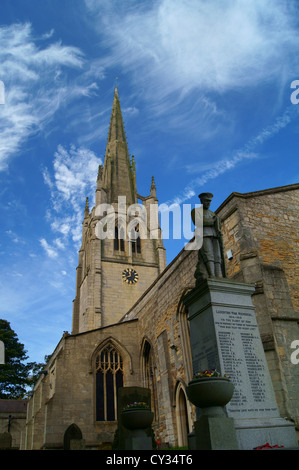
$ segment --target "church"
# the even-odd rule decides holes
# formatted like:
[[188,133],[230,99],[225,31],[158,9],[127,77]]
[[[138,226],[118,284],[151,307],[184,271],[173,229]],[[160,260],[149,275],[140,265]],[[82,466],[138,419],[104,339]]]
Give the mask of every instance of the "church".
[[[82,241],[76,273],[75,298],[73,302],[72,332],[63,335],[36,383],[32,396],[28,402],[26,428],[22,434],[20,448],[24,450],[39,449],[62,449],[66,430],[73,424],[80,429],[87,449],[111,448],[117,425],[117,393],[119,388],[135,386],[150,388],[151,393],[151,408],[154,413],[153,428],[156,440],[168,446],[186,446],[196,418],[194,406],[187,400],[186,387],[193,375],[188,316],[188,312],[182,299],[195,285],[195,274],[198,258],[198,251],[184,249],[167,265],[164,245],[158,221],[158,200],[154,179],[149,180],[149,196],[138,195],[134,157],[129,155],[117,87],[115,88],[104,163],[96,176],[95,206],[90,210],[87,198],[82,222]],[[232,193],[215,212],[221,221],[227,278],[254,285],[253,301],[259,329],[280,413],[299,430],[299,366],[291,361],[292,343],[299,339],[298,222],[299,183],[250,193]]]

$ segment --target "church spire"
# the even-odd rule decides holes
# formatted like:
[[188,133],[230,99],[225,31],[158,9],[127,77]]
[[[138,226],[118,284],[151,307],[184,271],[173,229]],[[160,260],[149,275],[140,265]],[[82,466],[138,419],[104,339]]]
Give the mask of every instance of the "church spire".
[[120,105],[118,90],[116,86],[115,87],[114,96],[111,116],[108,137],[108,143],[117,140],[121,141],[126,143],[126,139],[123,121]]
[[123,121],[117,87],[115,86],[114,96],[110,121],[103,173],[103,187],[107,194],[107,202],[112,203],[118,203],[118,196],[126,196],[127,200],[127,204],[131,205],[137,201],[137,196],[134,181],[134,172],[130,160],[128,148]]

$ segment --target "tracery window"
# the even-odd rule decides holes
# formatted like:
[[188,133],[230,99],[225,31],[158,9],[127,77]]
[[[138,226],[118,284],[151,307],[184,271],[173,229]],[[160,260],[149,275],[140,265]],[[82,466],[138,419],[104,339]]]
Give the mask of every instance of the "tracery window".
[[113,345],[109,344],[97,355],[95,364],[96,370],[96,421],[113,421],[117,419],[117,392],[118,388],[123,386],[123,362],[120,354],[114,347]]

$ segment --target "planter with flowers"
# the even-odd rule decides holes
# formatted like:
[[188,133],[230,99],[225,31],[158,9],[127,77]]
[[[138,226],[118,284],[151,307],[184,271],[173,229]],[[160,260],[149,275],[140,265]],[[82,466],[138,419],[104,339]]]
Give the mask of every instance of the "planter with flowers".
[[152,424],[154,415],[151,411],[149,405],[144,402],[134,402],[126,405],[122,412],[122,422],[124,426],[128,429],[133,430],[144,429],[150,427]]
[[187,395],[190,401],[196,406],[208,414],[222,414],[223,412],[221,407],[225,406],[232,398],[234,390],[234,386],[227,375],[222,376],[219,372],[214,369],[212,370],[207,370],[197,373],[189,383],[187,387]]
[[195,423],[195,427],[194,438],[195,436],[194,448],[201,450],[233,450],[238,449],[238,445],[234,425],[234,419],[226,416],[223,407],[231,400],[234,390],[234,386],[227,375],[221,375],[217,370],[206,370],[196,374],[189,383],[186,390],[189,400],[197,407],[201,409],[201,414],[199,418]]

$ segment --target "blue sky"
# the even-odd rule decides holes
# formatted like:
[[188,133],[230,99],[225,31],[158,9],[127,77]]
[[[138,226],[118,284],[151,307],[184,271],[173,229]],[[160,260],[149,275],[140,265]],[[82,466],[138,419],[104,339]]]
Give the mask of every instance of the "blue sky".
[[[31,361],[42,361],[45,354],[51,354],[65,330],[71,331],[72,301],[75,295],[75,280],[82,221],[86,196],[93,203],[98,164],[103,163],[116,76],[129,150],[136,158],[137,190],[143,197],[150,193],[151,175],[155,176],[159,203],[197,204],[200,191],[214,192],[212,209],[216,209],[233,191],[246,192],[297,183],[299,179],[298,159],[299,107],[291,102],[291,83],[299,78],[299,3],[292,0],[158,0],[154,1],[130,0],[1,0],[0,21],[0,77],[5,87],[5,103],[0,105],[0,203],[1,219],[0,242],[0,317],[8,320],[27,350]],[[187,240],[165,240],[168,264],[175,256]]]

